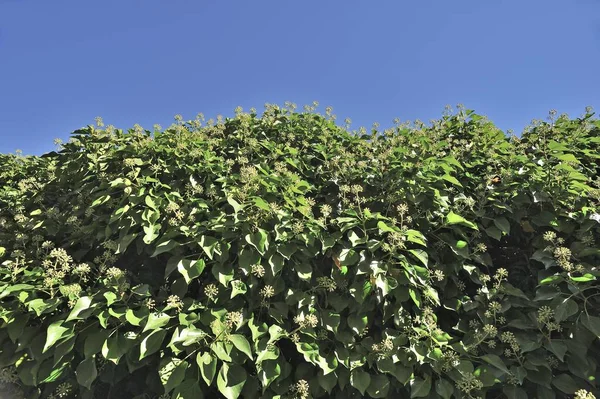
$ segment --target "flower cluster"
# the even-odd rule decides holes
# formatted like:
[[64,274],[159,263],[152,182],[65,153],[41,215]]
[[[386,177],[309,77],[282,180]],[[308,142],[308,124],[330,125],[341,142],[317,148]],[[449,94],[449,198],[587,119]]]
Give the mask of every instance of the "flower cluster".
[[294,322],[299,325],[300,330],[301,329],[310,328],[314,328],[318,326],[319,320],[318,322],[318,317],[314,314],[310,314],[306,315],[302,314],[300,315],[296,315],[294,318]]

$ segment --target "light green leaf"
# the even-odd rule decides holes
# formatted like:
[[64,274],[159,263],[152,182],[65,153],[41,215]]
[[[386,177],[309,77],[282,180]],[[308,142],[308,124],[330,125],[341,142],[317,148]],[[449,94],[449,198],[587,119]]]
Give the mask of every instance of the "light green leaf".
[[448,215],[446,217],[446,223],[450,225],[452,225],[459,224],[470,228],[475,230],[479,230],[476,224],[467,220],[461,216],[451,211],[450,211]]
[[228,203],[233,207],[234,211],[236,214],[241,210],[243,209],[243,206],[236,201],[236,200],[231,197],[228,197],[227,200]]
[[158,211],[158,208],[154,200],[151,196],[147,195],[146,197],[145,195],[145,204],[149,207],[153,209]]

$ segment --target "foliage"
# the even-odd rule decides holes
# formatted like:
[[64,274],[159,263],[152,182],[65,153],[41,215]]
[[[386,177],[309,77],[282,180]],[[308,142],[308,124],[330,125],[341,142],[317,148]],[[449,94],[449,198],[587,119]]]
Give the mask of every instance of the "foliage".
[[20,384],[28,398],[361,398],[502,398],[591,398],[596,391],[600,356],[599,215],[600,122],[589,112],[578,120],[552,114],[549,122],[537,122],[520,137],[508,137],[483,117],[463,108],[430,124],[401,124],[384,131],[362,129],[352,132],[337,126],[329,108],[325,115],[268,105],[262,116],[237,110],[234,118],[205,122],[202,117],[150,132],[138,126],[126,132],[101,124],[78,130],[60,149],[37,158],[0,154],[0,379]]

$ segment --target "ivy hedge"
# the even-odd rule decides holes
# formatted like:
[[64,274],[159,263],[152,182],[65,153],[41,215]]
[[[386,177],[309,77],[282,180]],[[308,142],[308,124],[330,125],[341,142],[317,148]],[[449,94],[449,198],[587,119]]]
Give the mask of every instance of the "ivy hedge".
[[598,391],[600,348],[600,188],[600,122],[590,110],[577,119],[551,112],[548,122],[536,121],[519,137],[506,135],[485,118],[461,107],[430,123],[396,123],[393,128],[351,131],[337,125],[329,107],[323,116],[310,106],[301,113],[288,103],[284,108],[268,104],[263,114],[236,109],[236,117],[185,121],[179,116],[170,128],[119,130],[101,123],[78,130],[59,149],[41,156],[0,155],[0,382],[17,385],[27,398],[443,398],[593,398]]

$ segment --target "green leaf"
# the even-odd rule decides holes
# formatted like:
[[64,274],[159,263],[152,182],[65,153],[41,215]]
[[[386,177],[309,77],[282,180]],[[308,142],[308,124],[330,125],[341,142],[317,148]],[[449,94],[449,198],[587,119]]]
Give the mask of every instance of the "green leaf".
[[135,233],[133,234],[126,235],[117,242],[117,247],[116,254],[120,254],[124,253],[133,240],[140,234],[136,233]]
[[43,349],[42,353],[44,353],[58,341],[62,339],[73,335],[72,331],[72,327],[64,327],[63,325],[64,321],[60,320],[53,323],[48,327],[47,331],[47,335],[46,342]]
[[277,359],[267,359],[260,362],[259,373],[259,377],[262,384],[264,388],[266,388],[281,375],[281,367]]
[[193,280],[201,275],[201,274],[205,268],[205,264],[204,260],[200,259],[196,260],[182,259],[177,266],[178,270],[188,284]]
[[491,237],[498,241],[500,241],[502,238],[502,231],[496,227],[494,226],[489,226],[489,227],[485,229],[486,234]]
[[148,316],[148,312],[147,310],[145,311],[141,309],[138,310],[128,309],[125,316],[126,320],[131,324],[135,326],[140,326],[143,320]]
[[155,257],[163,253],[170,251],[174,248],[180,244],[174,240],[168,239],[167,240],[159,242],[156,247],[155,250],[151,256],[151,257]]
[[451,183],[460,187],[462,187],[462,185],[455,177],[448,174],[444,174],[443,176],[442,174],[442,179],[443,179]]
[[470,228],[475,230],[479,230],[476,224],[467,220],[461,216],[454,213],[454,212],[450,211],[448,215],[446,217],[446,223],[450,225],[452,225],[459,224]]
[[508,369],[500,357],[496,355],[492,354],[487,354],[482,356],[481,355],[481,359],[500,370],[508,374],[510,374],[509,370]]
[[197,380],[195,379],[188,379],[190,380],[185,380],[175,388],[171,397],[173,399],[200,399],[204,398],[202,390]]
[[421,296],[419,292],[414,290],[413,288],[409,288],[408,291],[409,291],[409,295],[417,307],[420,308],[421,304]]
[[66,320],[69,321],[79,319],[83,319],[85,318],[80,316],[81,313],[89,308],[92,302],[92,298],[88,296],[83,296],[78,299]]
[[213,380],[216,373],[217,359],[208,352],[204,352],[202,353],[198,353],[196,357],[196,361],[200,370],[203,379],[208,386],[211,386]]
[[581,320],[583,325],[598,338],[600,338],[600,317],[586,315],[582,315]]
[[567,298],[562,301],[556,308],[555,313],[555,318],[557,322],[561,322],[567,319],[571,316],[577,314],[579,307],[577,303],[571,299]]
[[146,205],[154,210],[158,211],[158,208],[154,200],[151,196],[147,195],[146,197],[145,195],[145,203]]
[[167,330],[162,329],[158,329],[153,331],[142,340],[140,347],[140,353],[139,360],[151,355],[156,352],[160,349],[165,338],[167,334]]
[[413,254],[423,265],[427,267],[428,265],[428,255],[426,251],[418,249],[410,249],[409,252]]
[[227,200],[228,203],[233,207],[234,211],[236,214],[241,210],[243,209],[243,206],[236,201],[236,200],[231,197],[228,197]]
[[444,379],[441,379],[436,382],[436,386],[435,389],[438,394],[444,399],[451,399],[454,392],[454,385],[448,381]]
[[508,385],[510,386],[505,386],[503,389],[503,393],[508,397],[506,398],[515,399],[528,399],[529,397],[526,392],[522,389],[516,386],[512,386]]
[[502,231],[504,233],[508,235],[510,232],[510,222],[504,217],[499,217],[494,219],[494,223],[496,227]]
[[84,360],[77,366],[76,373],[77,382],[89,390],[92,384],[95,380],[98,374],[96,367],[96,362],[94,357],[89,357]]
[[372,398],[387,398],[390,386],[390,382],[387,376],[380,374],[375,374],[371,379],[371,381],[367,390],[368,395]]
[[257,232],[250,234],[245,235],[245,240],[250,244],[256,248],[261,255],[264,255],[267,244],[268,233],[264,230],[259,228]]
[[160,367],[158,371],[159,377],[166,393],[170,392],[184,380],[186,371],[188,367],[188,363],[186,361],[176,358],[166,358],[161,360]]
[[103,329],[99,329],[92,332],[86,339],[84,345],[84,355],[86,358],[94,355],[100,352],[105,342],[109,335],[109,331]]
[[552,378],[552,384],[561,391],[567,394],[572,395],[580,388],[575,382],[572,377],[566,374],[560,374]]
[[214,259],[214,256],[216,252],[217,245],[219,241],[215,238],[210,236],[202,235],[199,240],[198,243],[203,250],[211,260]]
[[230,334],[229,339],[234,346],[239,350],[248,356],[251,360],[253,359],[251,347],[248,341],[243,335],[237,334]]
[[239,365],[224,363],[221,368],[217,377],[217,386],[220,393],[228,399],[237,399],[240,395],[247,378],[247,374],[244,368]]
[[431,389],[432,381],[431,383],[431,378],[432,377],[428,376],[424,379],[420,378],[415,378],[411,383],[411,398],[425,397],[428,396]]
[[367,315],[360,315],[356,313],[352,313],[348,316],[347,321],[348,325],[351,329],[356,335],[360,335],[364,330],[368,323],[368,319]]
[[150,330],[154,330],[160,328],[164,326],[168,323],[171,318],[168,314],[164,313],[153,313],[148,316],[148,320],[142,332],[145,332]]
[[359,369],[354,369],[351,373],[350,378],[350,382],[351,386],[355,388],[364,396],[366,391],[369,386],[371,382],[371,378],[370,374],[366,372]]

